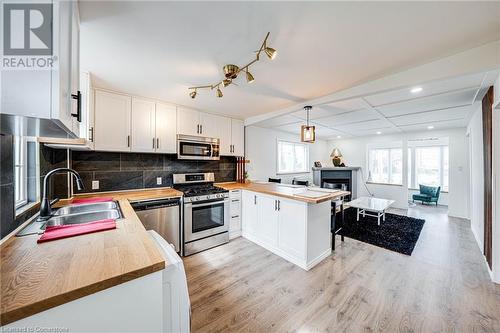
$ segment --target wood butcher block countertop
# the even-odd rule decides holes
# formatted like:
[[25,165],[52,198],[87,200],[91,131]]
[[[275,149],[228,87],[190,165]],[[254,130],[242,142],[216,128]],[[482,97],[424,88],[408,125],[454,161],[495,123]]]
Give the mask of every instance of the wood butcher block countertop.
[[182,196],[182,192],[167,188],[161,189],[115,192],[80,195],[75,197],[112,197],[119,202],[124,218],[117,220],[117,229],[78,236],[37,244],[38,235],[8,238],[1,246],[1,313],[0,324],[4,325],[54,307],[134,279],[163,269],[166,264],[156,245],[144,228],[128,201]]
[[[332,193],[326,192],[324,196],[315,198],[296,195],[300,190],[305,190],[307,187],[290,187],[285,184],[281,185],[277,183],[242,183],[230,182],[228,183],[217,183],[216,185],[225,189],[229,190],[242,189],[266,194],[278,196],[294,200],[315,204],[339,198],[351,194],[347,191],[337,191]],[[308,190],[314,191],[314,187],[309,187]]]

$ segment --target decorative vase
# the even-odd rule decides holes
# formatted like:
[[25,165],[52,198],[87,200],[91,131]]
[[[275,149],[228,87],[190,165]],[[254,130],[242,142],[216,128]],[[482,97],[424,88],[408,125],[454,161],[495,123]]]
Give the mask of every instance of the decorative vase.
[[341,164],[341,158],[339,157],[333,157],[332,160],[333,164],[335,167],[339,167]]

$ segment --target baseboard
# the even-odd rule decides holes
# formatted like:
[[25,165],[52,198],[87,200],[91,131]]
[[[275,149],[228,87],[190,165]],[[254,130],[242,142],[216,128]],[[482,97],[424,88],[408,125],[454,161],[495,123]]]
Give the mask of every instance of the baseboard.
[[245,238],[260,246],[273,253],[290,262],[307,271],[308,271],[319,263],[331,254],[331,250],[330,248],[325,251],[308,263],[306,260],[302,259],[292,256],[278,248],[274,246],[267,244],[263,242],[254,235],[243,232],[241,236]]
[[230,240],[233,239],[237,238],[241,236],[242,236],[242,231],[240,230],[237,230],[233,231],[229,231],[229,238]]
[[307,264],[307,270],[309,270],[318,264],[326,258],[331,255],[332,251],[331,248],[329,248],[321,254]]

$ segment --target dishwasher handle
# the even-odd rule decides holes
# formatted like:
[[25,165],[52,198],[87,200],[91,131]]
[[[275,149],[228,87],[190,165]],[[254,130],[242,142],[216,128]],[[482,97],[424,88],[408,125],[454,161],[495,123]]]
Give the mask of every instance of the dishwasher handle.
[[131,204],[132,208],[136,211],[155,209],[163,208],[166,207],[179,206],[180,202],[181,201],[177,198],[173,199],[168,199],[152,200],[144,201],[132,202]]

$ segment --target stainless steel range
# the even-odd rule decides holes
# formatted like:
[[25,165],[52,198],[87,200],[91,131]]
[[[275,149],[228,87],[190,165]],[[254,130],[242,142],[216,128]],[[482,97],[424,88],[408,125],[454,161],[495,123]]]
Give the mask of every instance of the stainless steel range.
[[229,223],[230,219],[229,210],[230,203],[229,196],[229,191],[213,185],[214,179],[214,173],[194,173],[192,174],[174,174],[173,177],[174,188],[184,193],[183,226],[183,255],[189,255],[229,242]]

